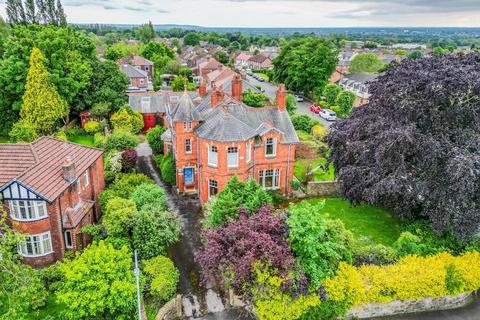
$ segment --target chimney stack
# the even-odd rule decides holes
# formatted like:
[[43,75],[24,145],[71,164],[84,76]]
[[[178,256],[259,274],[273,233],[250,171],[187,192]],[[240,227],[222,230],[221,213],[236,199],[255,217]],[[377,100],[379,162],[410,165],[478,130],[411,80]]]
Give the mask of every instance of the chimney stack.
[[286,94],[285,85],[283,84],[279,84],[276,93],[276,104],[277,108],[281,111],[286,111]]
[[200,80],[199,90],[198,88],[199,92],[200,97],[203,97],[207,95],[206,81],[205,81],[202,76],[201,82]]
[[224,97],[224,92],[222,86],[217,87],[215,83],[212,84],[211,102],[211,106],[212,108],[217,106],[219,103],[223,101]]
[[76,172],[75,165],[71,156],[67,156],[64,161],[62,165],[63,178],[70,183],[74,182],[76,179]]
[[242,101],[242,79],[240,75],[236,73],[232,81],[232,94],[231,92],[232,97],[238,101]]

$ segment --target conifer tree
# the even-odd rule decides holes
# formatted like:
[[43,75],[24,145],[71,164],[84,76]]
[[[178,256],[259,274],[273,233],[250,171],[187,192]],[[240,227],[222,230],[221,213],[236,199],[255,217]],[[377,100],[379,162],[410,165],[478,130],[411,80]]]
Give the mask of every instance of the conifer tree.
[[69,115],[69,108],[66,102],[59,95],[56,88],[49,80],[49,73],[45,66],[45,58],[41,51],[37,48],[33,48],[30,58],[29,67],[25,89],[25,92],[22,98],[23,102],[20,114],[23,120],[34,125],[40,134],[48,134],[54,132],[59,120],[64,119]]

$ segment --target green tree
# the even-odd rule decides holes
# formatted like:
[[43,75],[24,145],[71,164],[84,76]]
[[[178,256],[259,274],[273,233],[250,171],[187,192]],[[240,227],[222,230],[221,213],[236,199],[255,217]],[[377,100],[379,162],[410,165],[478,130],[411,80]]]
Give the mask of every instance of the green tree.
[[315,207],[308,203],[292,208],[287,223],[290,229],[289,236],[289,241],[293,252],[308,278],[309,278],[314,288],[318,288],[324,278],[334,275],[340,261],[352,262],[352,256],[353,234],[347,230],[340,220],[331,220],[324,217],[321,211],[324,205],[323,202]]
[[185,90],[185,84],[187,84],[187,91],[193,91],[196,89],[196,85],[194,83],[190,82],[188,82],[188,79],[184,77],[180,76],[176,76],[174,80],[170,82],[170,85],[173,91],[176,92],[180,92]]
[[117,319],[124,320],[131,319],[135,316],[136,306],[136,285],[132,265],[132,255],[126,247],[117,250],[110,244],[100,241],[87,248],[73,260],[65,260],[60,267],[64,280],[57,294],[57,300],[65,305],[65,310],[64,314],[67,319],[95,319],[99,318],[106,319]]
[[144,46],[140,52],[140,55],[145,58],[154,61],[156,56],[166,56],[170,58],[170,59],[174,59],[175,58],[175,54],[173,50],[165,44],[154,41],[150,41]]
[[199,45],[200,39],[200,35],[196,32],[188,32],[184,37],[184,45],[193,46]]
[[27,142],[27,143],[31,142],[35,140],[39,137],[36,126],[29,122],[24,120],[19,121],[13,125],[12,129],[9,134],[10,139],[14,142]]
[[378,56],[372,53],[365,53],[361,54],[355,55],[351,62],[350,69],[349,67],[349,72],[354,73],[359,73],[363,72],[372,73],[378,72],[384,65]]
[[342,91],[337,97],[335,101],[335,104],[339,107],[340,115],[344,117],[348,116],[351,113],[356,97],[354,93],[350,91]]
[[255,93],[250,89],[246,90],[248,91],[242,93],[242,102],[251,107],[261,107],[265,106],[265,105],[268,100],[268,99],[264,94],[260,93]]
[[179,272],[172,261],[168,258],[163,256],[158,256],[143,262],[144,267],[143,269],[146,274],[148,291],[152,297],[160,302],[165,302],[172,299],[176,291],[179,279]]
[[134,31],[136,38],[144,43],[148,43],[150,41],[154,40],[156,34],[151,21],[147,22],[149,23],[143,25],[138,28],[134,29]]
[[154,154],[163,154],[164,150],[164,143],[162,139],[161,140],[161,136],[167,129],[163,127],[156,125],[155,127],[148,130],[146,136],[146,138]]
[[165,210],[167,209],[166,200],[166,195],[164,189],[156,185],[151,183],[141,184],[135,188],[131,195],[131,199],[135,201],[136,205],[139,210],[143,208],[146,204],[154,204],[158,208]]
[[228,55],[223,51],[219,51],[215,53],[215,57],[219,62],[223,64],[227,64],[229,60]]
[[274,68],[274,80],[279,83],[284,83],[291,91],[309,93],[313,92],[320,95],[334,70],[338,62],[337,49],[333,43],[324,39],[318,38],[312,38],[308,38],[294,39],[284,44],[279,55],[273,60]]
[[417,59],[422,57],[423,55],[421,51],[419,50],[415,50],[413,51],[407,56],[411,59]]
[[133,220],[137,212],[137,208],[135,202],[132,200],[115,197],[109,200],[106,206],[106,210],[104,214],[102,222],[109,236],[116,236],[120,237],[124,236],[128,236],[133,224]]
[[286,98],[286,106],[287,112],[291,115],[295,114],[295,112],[297,108],[297,102],[294,95],[290,94],[288,94]]
[[326,102],[330,105],[334,105],[336,102],[338,96],[342,90],[338,85],[334,84],[328,84],[325,88],[323,92],[323,96],[325,97]]
[[139,254],[142,259],[147,259],[152,258],[160,254],[166,254],[166,249],[170,246],[177,242],[180,234],[180,222],[176,214],[165,210],[165,208],[154,203],[145,205],[139,213],[135,217],[133,221],[133,246],[139,250]]
[[8,26],[7,25],[1,16],[0,17],[0,57],[2,57],[4,52],[4,45],[8,36],[9,32]]
[[434,49],[433,47],[432,53],[434,56],[438,56],[448,54],[449,52],[449,50],[447,49],[445,49],[441,47],[435,47]]
[[69,108],[67,104],[60,96],[57,91],[55,86],[49,80],[49,74],[45,66],[45,57],[38,48],[34,48],[31,53],[29,66],[22,107],[20,113],[22,120],[32,124],[40,134],[49,134],[57,130],[58,121],[67,117],[69,112]]
[[20,0],[6,0],[7,5],[6,10],[9,22],[13,24],[34,24],[39,23],[48,24],[56,26],[65,26],[67,23],[65,14],[60,0],[55,1],[53,0],[36,0],[36,4],[34,0],[25,0],[25,4]]

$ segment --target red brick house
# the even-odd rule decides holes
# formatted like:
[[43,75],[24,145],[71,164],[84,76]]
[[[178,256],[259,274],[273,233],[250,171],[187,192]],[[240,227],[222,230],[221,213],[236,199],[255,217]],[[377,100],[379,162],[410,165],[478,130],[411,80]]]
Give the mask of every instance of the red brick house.
[[151,61],[147,59],[140,56],[135,55],[131,55],[122,58],[117,61],[117,64],[120,66],[128,64],[147,73],[148,78],[152,80],[154,73],[154,63]]
[[243,181],[254,179],[266,189],[277,190],[284,195],[292,193],[290,183],[293,178],[293,168],[296,146],[299,141],[286,109],[286,93],[284,85],[279,85],[277,92],[276,106],[260,108],[252,108],[242,103],[242,78],[237,74],[231,84],[231,92],[227,94],[214,84],[209,93],[201,86],[199,90],[202,100],[198,106],[195,105],[189,95],[183,94],[179,102],[167,110],[168,130],[161,136],[165,143],[165,152],[172,151],[176,160],[177,178],[177,188],[180,193],[198,193],[201,202],[205,203],[212,196],[218,193],[235,174]]
[[19,253],[23,258],[24,262],[36,267],[49,265],[63,258],[67,250],[77,251],[85,247],[90,241],[88,236],[79,232],[80,228],[98,221],[100,217],[98,195],[105,187],[102,155],[103,151],[99,149],[87,147],[49,137],[43,137],[29,144],[0,144],[0,192],[4,209],[13,228],[26,234],[26,241],[19,246]]
[[149,80],[147,72],[146,72],[131,65],[127,64],[121,66],[121,70],[128,78],[130,82],[129,87],[127,91],[131,92],[132,91],[147,91],[149,87]]
[[264,55],[260,54],[252,56],[250,59],[247,60],[247,65],[253,70],[271,69],[273,66],[272,60],[268,57]]

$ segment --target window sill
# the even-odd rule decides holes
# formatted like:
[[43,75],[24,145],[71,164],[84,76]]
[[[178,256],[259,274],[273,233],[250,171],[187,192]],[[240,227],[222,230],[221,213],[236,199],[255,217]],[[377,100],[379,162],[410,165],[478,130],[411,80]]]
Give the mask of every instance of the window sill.
[[276,154],[272,155],[265,155],[265,158],[270,159],[276,158]]
[[13,221],[14,221],[22,223],[29,222],[35,222],[43,220],[48,218],[48,215],[44,217],[32,220],[28,219],[18,219],[16,218],[11,215],[10,216]]
[[38,255],[23,255],[23,254],[19,252],[19,255],[26,258],[36,258],[46,256],[53,253],[53,250],[51,251],[50,252]]
[[227,166],[227,169],[231,170],[232,169],[238,169],[239,168],[238,164],[237,166]]
[[218,167],[218,165],[212,164],[207,164],[208,167],[217,169]]

